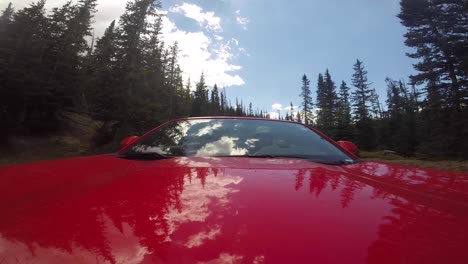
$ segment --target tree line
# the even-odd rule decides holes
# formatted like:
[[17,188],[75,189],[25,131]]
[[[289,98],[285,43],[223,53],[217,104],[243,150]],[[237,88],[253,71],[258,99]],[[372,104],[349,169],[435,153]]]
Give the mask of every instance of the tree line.
[[[162,20],[158,10],[162,4],[156,0],[130,0],[119,19],[110,23],[102,36],[96,39],[93,34],[92,19],[96,11],[96,0],[78,0],[50,10],[45,10],[45,0],[39,0],[22,9],[16,11],[11,3],[0,15],[0,123],[0,143],[6,143],[9,136],[23,133],[28,134],[48,133],[63,128],[62,111],[86,113],[103,124],[101,134],[106,135],[101,143],[131,134],[139,134],[171,118],[192,116],[223,115],[269,117],[267,111],[254,111],[251,102],[247,105],[237,99],[231,105],[224,90],[216,86],[209,87],[202,72],[194,88],[189,80],[183,80],[178,58],[178,43],[165,43],[162,34]],[[356,60],[350,85],[343,81],[335,83],[329,70],[319,74],[316,85],[317,89],[314,103],[309,77],[302,76],[300,111],[296,113],[292,104],[286,118],[315,126],[337,140],[352,140],[365,150],[390,149],[404,155],[416,155],[426,157],[468,158],[468,7],[465,0],[401,0],[399,17],[403,26],[407,28],[405,44],[414,51],[407,55],[416,60],[414,67],[418,72],[407,80],[387,78],[387,98],[383,103],[368,80],[363,61]]]
[[387,100],[381,103],[375,89],[371,88],[363,62],[358,59],[354,65],[354,73],[351,79],[351,87],[342,81],[338,89],[328,70],[318,76],[316,100],[313,105],[310,81],[305,74],[302,78],[301,96],[302,100],[301,106],[302,110],[295,116],[291,113],[286,118],[300,121],[318,128],[336,140],[351,140],[356,142],[360,148],[367,150],[384,149],[394,150],[403,155],[410,156],[415,155],[428,158],[453,158],[464,159],[468,158],[468,6],[465,0],[401,0],[399,17],[403,26],[407,28],[405,44],[414,51],[407,56],[418,60],[413,66],[418,73],[409,77],[409,81],[386,78]]
[[65,110],[89,114],[92,118],[104,122],[101,133],[117,139],[128,134],[139,134],[169,119],[180,117],[215,115],[264,116],[263,111],[253,111],[251,102],[248,106],[236,99],[236,104],[232,105],[227,98],[226,93],[215,85],[209,89],[203,72],[193,90],[190,81],[184,82],[181,69],[178,63],[178,43],[165,43],[162,34],[162,17],[157,11],[162,6],[158,0],[130,0],[119,20],[111,22],[101,37],[95,40],[92,19],[97,10],[97,0],[88,0],[68,1],[62,6],[49,10],[45,9],[46,0],[39,0],[26,7],[16,11],[11,3],[0,15],[0,121],[2,125],[0,132],[0,141],[6,142],[10,135],[48,133],[54,130],[60,130],[63,123],[61,115]]

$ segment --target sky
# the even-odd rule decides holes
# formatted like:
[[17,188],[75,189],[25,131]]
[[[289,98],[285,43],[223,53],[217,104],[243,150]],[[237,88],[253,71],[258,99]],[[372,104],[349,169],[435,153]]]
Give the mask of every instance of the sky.
[[[310,78],[314,101],[316,97],[316,83],[318,74],[328,69],[338,88],[342,80],[350,85],[353,66],[357,59],[363,61],[368,74],[368,78],[380,96],[381,103],[385,104],[386,94],[385,77],[407,80],[409,75],[414,73],[412,65],[415,61],[404,55],[411,50],[404,45],[404,36],[405,30],[396,16],[399,11],[399,0],[296,0],[292,1],[276,0],[162,0],[161,13],[165,14],[163,33],[165,42],[169,45],[177,41],[181,52],[179,62],[184,73],[184,79],[189,79],[195,84],[203,71],[209,86],[216,84],[220,87],[224,87],[229,99],[234,103],[236,98],[242,99],[244,104],[253,103],[254,108],[275,113],[281,109],[285,115],[291,101],[295,105],[300,104],[300,91],[302,74],[306,74]],[[117,20],[124,11],[126,0],[98,0],[98,12],[94,18],[95,34],[98,38],[113,19]],[[12,0],[14,7],[19,9],[29,4],[32,0]],[[67,0],[47,0],[47,9],[64,4]],[[0,0],[0,9],[5,8],[10,0]]]

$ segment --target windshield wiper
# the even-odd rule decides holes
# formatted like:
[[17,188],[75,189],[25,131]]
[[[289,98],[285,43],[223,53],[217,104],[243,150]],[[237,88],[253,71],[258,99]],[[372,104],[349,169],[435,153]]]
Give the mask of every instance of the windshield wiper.
[[259,158],[271,159],[280,158],[284,158],[301,159],[317,163],[328,165],[348,165],[355,164],[359,162],[358,160],[345,159],[343,160],[333,161],[329,161],[321,159],[315,159],[310,157],[297,155],[284,155],[262,154],[257,155],[251,154],[247,154],[245,155],[236,155],[216,156],[213,157],[238,157]]
[[350,165],[355,164],[359,162],[358,160],[345,160],[331,161],[319,160],[311,159],[307,159],[310,161],[322,164],[331,165]]
[[134,160],[159,160],[171,158],[176,157],[174,156],[168,156],[161,154],[153,152],[149,153],[135,153],[127,154],[117,155],[117,157],[125,159]]

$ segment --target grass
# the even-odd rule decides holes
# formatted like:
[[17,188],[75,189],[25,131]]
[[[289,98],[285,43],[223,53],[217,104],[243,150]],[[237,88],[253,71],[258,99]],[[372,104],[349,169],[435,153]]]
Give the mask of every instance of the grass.
[[[0,156],[0,165],[8,165],[40,161],[75,157],[93,154],[87,149],[87,145],[74,138],[55,136],[44,139],[29,139],[22,143],[33,147],[25,151],[15,152],[13,149],[8,155]],[[437,161],[419,160],[415,158],[408,158],[393,154],[384,154],[384,152],[369,152],[361,151],[360,155],[363,159],[371,161],[382,161],[396,164],[413,166],[415,167],[435,169],[447,171],[468,172],[468,161]],[[9,151],[4,149],[2,152]]]
[[54,136],[42,137],[19,137],[15,138],[15,147],[6,148],[0,149],[0,165],[9,165],[32,162],[58,159],[82,156],[89,154],[88,149],[89,149],[87,144],[82,142],[78,139],[69,136],[55,135]]
[[62,112],[61,117],[64,128],[59,132],[53,133],[46,136],[17,136],[12,139],[12,143],[10,147],[0,148],[0,165],[9,165],[32,162],[58,159],[82,156],[93,154],[93,138],[96,132],[103,123],[93,120],[87,115],[68,112]]
[[404,157],[394,154],[387,154],[381,151],[375,152],[369,152],[361,151],[360,155],[363,159],[367,160],[378,161],[382,161],[392,163],[417,167],[449,171],[468,172],[468,160],[460,161],[446,160],[436,161],[422,160],[410,157]]

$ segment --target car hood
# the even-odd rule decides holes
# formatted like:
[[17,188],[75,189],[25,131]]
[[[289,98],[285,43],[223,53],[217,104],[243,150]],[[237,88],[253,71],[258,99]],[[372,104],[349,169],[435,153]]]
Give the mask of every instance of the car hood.
[[5,167],[0,167],[0,263],[468,263],[468,175],[371,162],[342,166],[324,165],[297,159],[211,158],[177,158],[155,161],[131,161],[108,155]]

